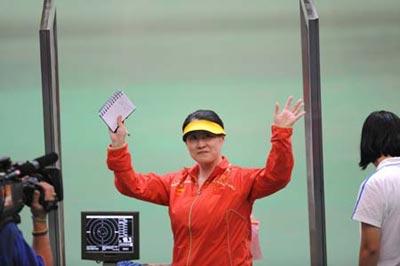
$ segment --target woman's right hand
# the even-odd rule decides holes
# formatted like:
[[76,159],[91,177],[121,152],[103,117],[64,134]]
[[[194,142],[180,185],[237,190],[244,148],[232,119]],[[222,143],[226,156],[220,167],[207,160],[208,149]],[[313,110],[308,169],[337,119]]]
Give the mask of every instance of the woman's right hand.
[[116,132],[109,131],[110,136],[111,140],[111,146],[115,148],[118,148],[124,146],[126,142],[125,141],[126,136],[128,133],[123,121],[122,120],[122,116],[118,116],[117,121],[118,127]]
[[299,99],[292,107],[292,103],[293,97],[289,96],[285,105],[285,106],[282,111],[280,111],[280,107],[278,101],[275,105],[274,120],[274,125],[285,128],[291,128],[295,123],[298,120],[303,116],[304,116],[305,112],[303,109],[304,104],[302,99]]

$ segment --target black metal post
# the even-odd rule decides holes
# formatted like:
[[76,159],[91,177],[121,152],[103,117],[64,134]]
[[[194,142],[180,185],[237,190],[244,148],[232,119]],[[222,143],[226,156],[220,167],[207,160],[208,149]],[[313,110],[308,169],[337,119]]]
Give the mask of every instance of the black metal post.
[[[43,116],[44,120],[45,153],[55,152],[59,155],[59,159],[56,165],[62,173],[62,167],[60,120],[59,86],[58,77],[58,65],[57,42],[56,12],[55,5],[53,0],[44,0],[39,34],[40,38],[41,71],[42,75]],[[63,203],[59,202],[58,210],[49,213],[49,232],[51,245],[54,256],[54,265],[61,266],[65,265],[64,232],[64,224]]]
[[325,218],[324,193],[323,156],[322,129],[321,108],[320,64],[319,47],[319,18],[313,0],[300,0],[301,37],[302,51],[303,83],[303,94],[306,114],[305,119],[306,152],[307,162],[308,203],[309,215],[310,247],[311,265],[316,266],[327,266],[326,241]]

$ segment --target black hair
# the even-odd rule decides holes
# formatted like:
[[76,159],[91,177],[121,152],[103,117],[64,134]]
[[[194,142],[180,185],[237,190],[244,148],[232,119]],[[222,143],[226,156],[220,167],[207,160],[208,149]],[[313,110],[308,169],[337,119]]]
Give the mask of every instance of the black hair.
[[381,156],[392,156],[390,157],[400,156],[400,120],[398,116],[391,112],[385,111],[374,111],[366,119],[363,125],[360,146],[360,160],[359,165],[363,170],[367,167],[369,163],[373,163]]
[[[216,123],[222,127],[223,129],[224,127],[224,125],[221,119],[217,114],[217,113],[211,110],[204,110],[200,109],[200,110],[195,111],[188,115],[184,121],[182,127],[182,132],[185,128],[191,121],[196,120],[207,120]],[[183,140],[185,143],[187,136],[190,132],[183,136]]]

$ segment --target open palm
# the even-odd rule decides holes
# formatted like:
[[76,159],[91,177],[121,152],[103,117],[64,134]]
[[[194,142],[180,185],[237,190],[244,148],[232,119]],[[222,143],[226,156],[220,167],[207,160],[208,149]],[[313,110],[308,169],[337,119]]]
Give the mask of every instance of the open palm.
[[297,101],[292,107],[292,103],[293,97],[289,96],[284,107],[282,111],[280,111],[280,107],[278,101],[275,105],[274,118],[274,123],[276,126],[283,127],[292,127],[295,123],[298,120],[306,113],[303,109],[304,104],[302,99],[297,100]]

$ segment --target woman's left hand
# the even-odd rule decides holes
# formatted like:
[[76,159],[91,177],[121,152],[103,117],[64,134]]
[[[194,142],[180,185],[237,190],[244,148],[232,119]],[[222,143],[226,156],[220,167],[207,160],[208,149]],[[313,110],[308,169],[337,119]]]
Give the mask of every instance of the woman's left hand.
[[297,100],[293,107],[292,104],[293,97],[289,96],[285,105],[282,111],[280,113],[280,107],[278,102],[277,101],[275,105],[274,118],[274,125],[278,126],[279,127],[291,128],[295,123],[298,120],[306,113],[303,109],[304,104],[302,99]]

